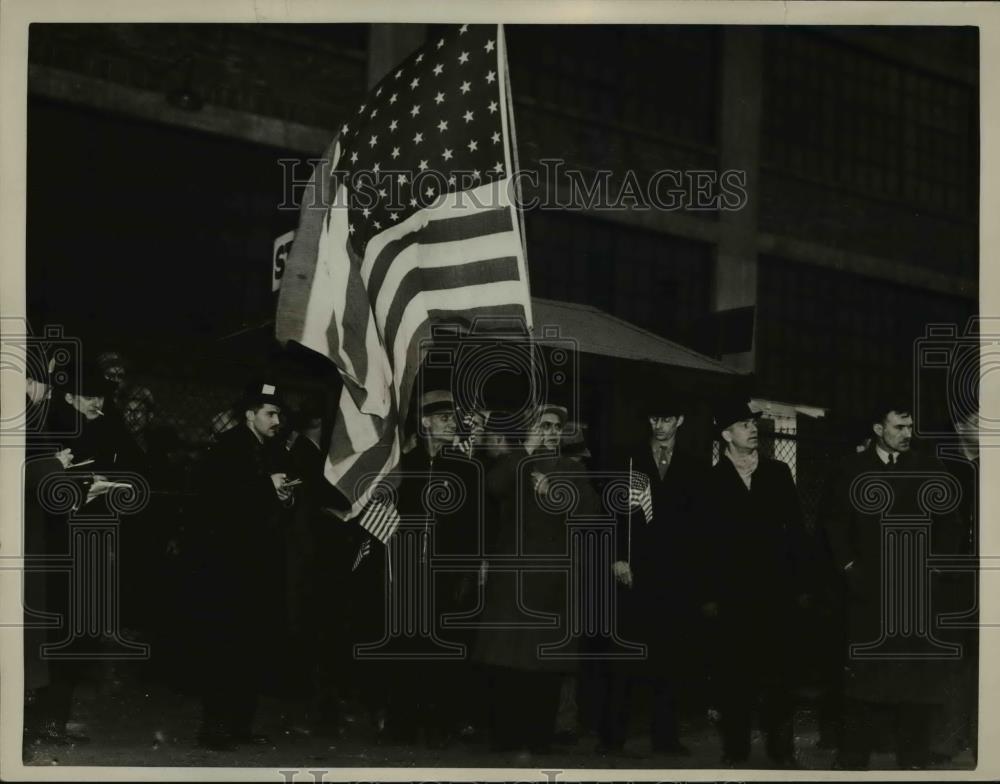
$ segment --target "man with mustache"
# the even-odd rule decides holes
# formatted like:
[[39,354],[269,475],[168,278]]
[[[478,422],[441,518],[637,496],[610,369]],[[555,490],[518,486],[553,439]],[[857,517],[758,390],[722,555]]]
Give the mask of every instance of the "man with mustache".
[[243,401],[243,422],[221,436],[206,458],[202,479],[206,507],[201,602],[197,608],[204,633],[202,726],[197,737],[200,747],[225,751],[243,743],[264,745],[271,741],[252,732],[256,703],[268,663],[279,660],[275,647],[279,644],[284,621],[284,530],[288,510],[294,503],[294,478],[288,473],[289,455],[278,437],[283,425],[283,403],[275,383],[257,382],[247,388]]

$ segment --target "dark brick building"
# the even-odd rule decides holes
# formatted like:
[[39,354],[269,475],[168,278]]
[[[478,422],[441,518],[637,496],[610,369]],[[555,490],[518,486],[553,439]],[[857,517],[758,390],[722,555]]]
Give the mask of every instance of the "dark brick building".
[[[610,171],[612,191],[631,170],[643,182],[657,170],[745,172],[748,203],[742,210],[535,210],[525,217],[533,295],[592,305],[756,375],[760,396],[855,414],[879,392],[912,372],[913,343],[932,322],[962,323],[978,309],[978,34],[974,28],[851,28],[608,26],[513,26],[507,32],[521,166],[532,168],[553,157],[582,172]],[[35,25],[30,35],[28,291],[30,316],[146,349],[210,341],[266,320],[274,308],[268,280],[271,240],[295,224],[295,212],[276,209],[284,194],[279,157],[304,160],[321,152],[341,118],[375,80],[431,33],[426,26],[348,25]],[[92,294],[82,301],[76,294],[85,282]]]

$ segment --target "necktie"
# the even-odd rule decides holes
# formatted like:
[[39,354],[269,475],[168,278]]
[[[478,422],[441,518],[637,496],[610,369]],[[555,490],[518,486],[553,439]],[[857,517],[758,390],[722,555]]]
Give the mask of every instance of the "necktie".
[[670,454],[667,448],[663,447],[658,447],[657,463],[657,467],[660,478],[663,479],[668,468],[669,458]]
[[889,453],[887,466],[889,469],[893,469],[896,467],[898,454],[894,453]]

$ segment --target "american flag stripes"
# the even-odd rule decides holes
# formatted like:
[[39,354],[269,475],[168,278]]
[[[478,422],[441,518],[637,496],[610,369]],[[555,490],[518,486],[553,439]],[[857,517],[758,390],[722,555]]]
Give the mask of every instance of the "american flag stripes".
[[391,500],[373,499],[366,508],[359,521],[359,525],[367,534],[360,546],[351,571],[354,571],[370,553],[373,539],[377,539],[386,546],[397,529],[401,520],[395,505]]
[[400,431],[433,322],[459,318],[471,323],[479,317],[520,317],[530,329],[530,302],[520,223],[512,196],[514,144],[502,25],[463,26],[436,38],[387,75],[344,122],[326,155],[333,167],[317,167],[304,194],[299,227],[289,258],[279,301],[276,330],[279,341],[295,341],[332,359],[345,382],[324,474],[352,503],[344,519],[364,510],[374,486],[398,464],[404,436]]
[[630,475],[630,492],[629,501],[631,506],[640,506],[642,510],[647,524],[652,521],[652,509],[651,486],[649,477],[645,473],[632,471]]
[[371,549],[371,536],[366,536],[360,546],[351,570],[356,571],[359,566],[370,553]]
[[373,500],[366,509],[359,522],[360,526],[371,536],[384,544],[388,542],[397,529],[400,522],[400,517],[393,501]]

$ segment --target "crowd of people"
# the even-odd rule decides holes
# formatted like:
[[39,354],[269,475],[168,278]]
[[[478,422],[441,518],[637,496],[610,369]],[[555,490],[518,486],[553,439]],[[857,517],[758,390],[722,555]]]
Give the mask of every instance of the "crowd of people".
[[[823,617],[830,640],[823,714],[838,768],[867,768],[884,717],[899,766],[917,769],[976,745],[975,583],[967,574],[933,573],[920,635],[907,631],[888,655],[863,655],[884,638],[885,519],[924,519],[925,553],[975,556],[978,454],[974,416],[955,423],[962,445],[947,462],[913,448],[913,420],[907,399],[888,400],[871,415],[867,444],[831,470],[816,527],[806,527],[795,481],[787,464],[761,454],[757,413],[740,397],[720,401],[713,412],[718,462],[677,447],[686,404],[666,391],[647,393],[635,406],[645,432],[594,467],[581,428],[559,404],[539,403],[518,430],[495,411],[459,411],[449,390],[424,387],[415,400],[415,439],[406,445],[393,498],[401,527],[387,545],[355,520],[344,522],[329,512],[341,501],[324,476],[330,434],[328,408],[306,396],[292,409],[279,382],[265,377],[251,383],[234,411],[214,421],[215,442],[197,466],[189,500],[159,510],[187,531],[182,581],[192,600],[170,609],[187,646],[158,647],[148,584],[150,536],[124,523],[119,547],[124,621],[152,643],[154,662],[165,657],[203,702],[196,743],[217,750],[271,742],[254,724],[259,693],[295,694],[316,731],[340,732],[347,714],[367,715],[379,740],[442,747],[453,742],[487,742],[492,749],[546,752],[593,729],[601,754],[629,757],[637,702],[648,701],[650,749],[681,768],[687,755],[683,716],[710,707],[717,716],[724,766],[747,765],[755,714],[773,767],[797,766],[794,721],[806,616]],[[151,390],[129,382],[121,354],[109,351],[93,363],[64,368],[54,386],[52,361],[41,352],[29,366],[26,406],[46,413],[25,447],[25,553],[36,557],[67,552],[70,513],[53,511],[43,497],[47,477],[62,474],[81,484],[81,504],[99,506],[98,480],[119,470],[164,477],[149,449],[157,412]],[[84,741],[67,729],[75,689],[86,663],[45,657],[40,645],[67,638],[67,627],[25,632],[27,743]],[[547,564],[569,554],[569,530],[575,520],[607,520],[615,546],[605,565],[614,589],[606,628],[568,635],[578,585]],[[392,655],[387,605],[409,571],[426,575],[429,652]],[[69,614],[68,576],[27,573],[26,609]],[[921,480],[946,474],[961,491],[959,502],[927,508]],[[891,488],[889,505],[876,508],[858,499],[858,482],[872,475]],[[607,489],[614,473],[628,484],[627,501],[615,503]],[[940,614],[965,615],[967,628],[939,626]],[[155,540],[157,549],[179,546],[174,534]],[[622,643],[641,655],[618,656]]]

